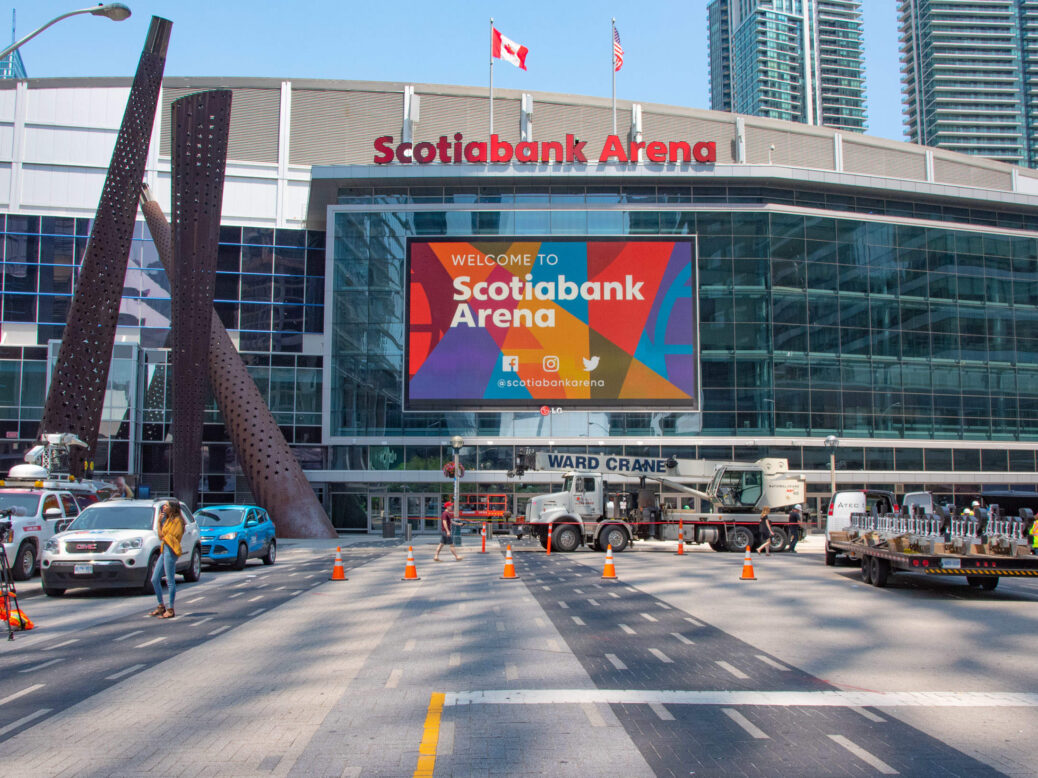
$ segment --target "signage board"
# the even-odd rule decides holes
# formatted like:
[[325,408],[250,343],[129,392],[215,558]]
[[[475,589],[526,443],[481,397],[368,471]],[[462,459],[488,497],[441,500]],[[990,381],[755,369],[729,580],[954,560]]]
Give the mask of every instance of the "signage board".
[[563,409],[653,409],[698,410],[699,388],[698,321],[694,239],[686,237],[649,238],[455,238],[408,240],[404,410],[535,409],[544,404]]

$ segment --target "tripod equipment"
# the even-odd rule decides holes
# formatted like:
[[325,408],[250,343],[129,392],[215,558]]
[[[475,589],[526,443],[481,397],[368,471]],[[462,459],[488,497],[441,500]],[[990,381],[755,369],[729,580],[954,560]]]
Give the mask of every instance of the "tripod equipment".
[[13,509],[0,510],[0,605],[4,610],[9,642],[14,639],[11,617],[12,609],[18,612],[17,593],[5,545],[13,540],[13,525],[10,517],[14,514]]

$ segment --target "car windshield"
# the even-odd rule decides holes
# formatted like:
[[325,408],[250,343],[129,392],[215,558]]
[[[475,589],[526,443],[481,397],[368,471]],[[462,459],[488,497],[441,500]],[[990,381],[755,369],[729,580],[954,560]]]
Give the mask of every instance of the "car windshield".
[[15,514],[23,514],[29,516],[33,516],[37,514],[40,499],[40,495],[27,493],[14,494],[12,493],[0,493],[0,511],[13,510]]
[[68,528],[69,531],[84,530],[120,529],[151,530],[154,525],[155,511],[154,506],[110,505],[105,507],[97,506],[88,506]]
[[195,517],[199,525],[203,527],[223,527],[236,525],[242,522],[244,510],[239,508],[207,508],[196,513]]

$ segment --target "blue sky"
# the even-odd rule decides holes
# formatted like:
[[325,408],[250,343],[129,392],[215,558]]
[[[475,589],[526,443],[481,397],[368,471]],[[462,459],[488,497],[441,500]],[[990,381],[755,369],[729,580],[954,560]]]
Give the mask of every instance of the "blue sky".
[[[279,3],[235,0],[124,0],[134,14],[120,24],[85,14],[60,22],[23,47],[22,54],[30,77],[133,76],[151,15],[159,15],[174,21],[165,75],[241,76],[333,79],[488,85],[489,17],[504,34],[529,48],[526,73],[499,61],[494,67],[494,87],[609,97],[611,90],[610,17],[615,14],[626,60],[617,78],[617,98],[709,109],[706,0],[647,0],[613,5],[591,1],[510,3],[398,0],[394,3],[293,1]],[[864,4],[870,135],[903,139],[895,0],[868,0]],[[17,11],[19,37],[67,11],[91,5],[83,0],[35,0],[0,7],[9,25],[12,7]]]

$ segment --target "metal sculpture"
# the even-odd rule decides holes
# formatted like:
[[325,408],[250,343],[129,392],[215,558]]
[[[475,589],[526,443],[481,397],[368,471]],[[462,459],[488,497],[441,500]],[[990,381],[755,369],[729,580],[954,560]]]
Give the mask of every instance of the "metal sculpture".
[[[208,357],[208,372],[210,386],[254,498],[268,510],[281,537],[334,538],[336,533],[262,396],[215,311],[210,311],[211,324]],[[160,258],[168,274],[175,274],[171,230],[158,203],[152,199],[145,185],[141,194],[141,207]]]
[[208,359],[214,289],[232,96],[231,90],[212,90],[189,95],[173,102],[171,107],[172,151],[171,155],[173,242],[174,268],[170,276],[172,304],[171,323],[172,406],[172,494],[194,509],[201,470],[201,446],[207,383],[205,379]]
[[82,478],[85,461],[93,458],[96,448],[126,270],[136,217],[138,189],[144,173],[172,22],[153,16],[127,103],[83,261],[80,267],[75,290],[41,420],[40,432],[62,432],[74,434],[88,444],[85,452],[75,452],[72,463],[72,474]]

